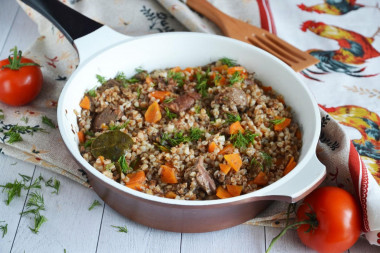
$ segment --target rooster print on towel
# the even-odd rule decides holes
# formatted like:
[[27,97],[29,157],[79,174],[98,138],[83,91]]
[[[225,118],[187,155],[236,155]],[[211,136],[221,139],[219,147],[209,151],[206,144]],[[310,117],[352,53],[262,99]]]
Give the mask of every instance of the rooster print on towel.
[[349,12],[357,10],[364,7],[371,7],[380,9],[379,8],[378,2],[375,6],[363,5],[365,4],[355,3],[358,1],[354,0],[325,0],[324,2],[319,4],[308,6],[304,5],[306,4],[301,4],[297,5],[300,9],[309,12],[314,12],[320,14],[341,15],[343,15],[349,13]]
[[324,108],[325,111],[329,113],[329,115],[343,125],[357,129],[361,133],[361,138],[353,140],[353,144],[367,167],[380,186],[380,117],[374,112],[369,111],[365,108],[353,105],[346,105],[344,106]]
[[339,27],[326,24],[322,22],[317,22],[309,20],[304,22],[301,27],[301,30],[305,32],[311,32],[321,37],[322,37],[334,40],[338,43],[340,49],[334,50],[311,49],[307,51],[312,55],[320,60],[320,62],[314,66],[321,71],[315,71],[308,68],[300,73],[308,78],[317,81],[322,81],[315,76],[334,72],[343,73],[355,77],[370,77],[378,75],[378,73],[363,74],[365,67],[359,67],[356,65],[362,65],[369,59],[375,58],[380,56],[380,52],[371,45],[380,32],[380,27],[372,36],[368,37],[364,36],[356,32],[344,29]]

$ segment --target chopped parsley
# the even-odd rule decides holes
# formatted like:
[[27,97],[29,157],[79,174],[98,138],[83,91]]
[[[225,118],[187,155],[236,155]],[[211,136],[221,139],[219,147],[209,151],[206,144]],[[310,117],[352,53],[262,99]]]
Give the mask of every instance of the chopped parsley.
[[52,128],[56,128],[56,126],[51,119],[46,116],[42,116],[42,123],[43,123],[51,127]]
[[125,227],[110,225],[113,227],[119,229],[118,232],[120,232],[127,233],[128,231],[126,226],[123,226]]
[[90,211],[97,206],[101,206],[101,204],[98,200],[94,200],[90,207],[87,209]]
[[234,123],[238,121],[241,121],[241,118],[239,114],[234,115],[236,114],[234,114],[228,113],[226,114],[227,118],[225,121],[225,122],[230,124]]
[[175,118],[179,116],[178,115],[174,113],[171,112],[168,107],[165,107],[165,111],[166,115],[170,121],[171,120]]
[[231,135],[230,140],[235,147],[240,148],[246,148],[250,142],[251,143],[253,144],[254,142],[255,137],[259,135],[257,134],[255,134],[249,131],[245,131],[244,135],[240,130],[238,133],[234,134]]
[[224,57],[219,60],[223,65],[227,65],[228,67],[232,67],[237,65],[236,60],[231,59],[226,57]]
[[134,169],[130,168],[125,159],[125,157],[123,154],[118,160],[119,165],[120,163],[121,171],[125,174],[126,174]]

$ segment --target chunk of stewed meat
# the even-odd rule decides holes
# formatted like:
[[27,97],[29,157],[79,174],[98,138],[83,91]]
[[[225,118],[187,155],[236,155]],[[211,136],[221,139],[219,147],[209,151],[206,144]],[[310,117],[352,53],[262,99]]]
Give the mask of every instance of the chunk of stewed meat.
[[240,109],[245,109],[247,105],[247,100],[246,95],[244,91],[238,88],[234,87],[228,87],[224,89],[215,97],[215,101],[220,104],[225,104],[229,106],[229,107],[233,107],[235,106]]
[[209,195],[210,195],[214,194],[216,190],[216,186],[214,181],[210,175],[207,171],[204,166],[204,158],[205,157],[201,156],[198,161],[196,165],[196,169],[197,173],[196,176],[196,180],[202,189]]
[[196,100],[200,99],[201,95],[195,92],[190,92],[176,98],[173,102],[169,103],[167,106],[172,112],[179,113],[185,111],[186,111],[189,109],[195,104]]
[[122,113],[120,109],[116,109],[109,106],[102,111],[102,112],[95,114],[94,120],[93,121],[93,125],[92,127],[94,131],[101,131],[102,129],[102,125],[109,125],[110,121],[115,121],[114,122],[120,119],[122,115]]

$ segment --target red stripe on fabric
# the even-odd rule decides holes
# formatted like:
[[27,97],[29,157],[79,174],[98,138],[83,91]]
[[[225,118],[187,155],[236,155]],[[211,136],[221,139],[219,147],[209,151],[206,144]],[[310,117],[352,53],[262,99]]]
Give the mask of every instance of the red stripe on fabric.
[[363,222],[363,228],[364,232],[369,232],[369,225],[367,211],[367,205],[368,183],[368,175],[367,170],[365,165],[361,159],[352,142],[350,141],[349,159],[348,164],[350,173],[354,186],[356,193],[359,198],[362,210]]
[[262,28],[274,34],[276,34],[276,30],[275,25],[273,20],[273,16],[271,12],[268,0],[257,0],[258,5],[259,9],[260,19],[261,24],[261,28]]

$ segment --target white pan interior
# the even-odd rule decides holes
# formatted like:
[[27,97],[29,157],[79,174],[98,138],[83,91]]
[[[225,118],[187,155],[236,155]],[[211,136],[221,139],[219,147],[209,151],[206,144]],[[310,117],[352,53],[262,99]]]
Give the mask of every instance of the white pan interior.
[[[311,94],[293,70],[275,57],[255,47],[239,41],[220,36],[195,33],[168,33],[140,37],[117,45],[103,51],[81,63],[64,88],[59,101],[58,110],[58,120],[61,133],[65,143],[76,159],[91,173],[117,188],[129,193],[151,200],[174,204],[183,204],[198,205],[214,203],[224,203],[252,196],[260,195],[260,192],[268,191],[290,180],[297,170],[301,170],[315,153],[315,149],[319,134],[320,125],[318,108]],[[205,65],[223,57],[227,57],[235,60],[249,71],[256,73],[256,78],[262,81],[265,86],[270,86],[284,96],[286,104],[291,106],[295,117],[302,129],[303,143],[300,160],[293,174],[289,174],[284,178],[258,191],[230,199],[206,201],[189,201],[168,199],[152,196],[132,190],[105,177],[85,161],[79,153],[77,133],[78,129],[76,116],[74,111],[80,112],[79,103],[85,92],[97,85],[96,73],[111,79],[121,70],[129,77],[133,75],[137,67],[141,67],[149,72],[155,69],[161,69],[178,66],[182,68]]]

